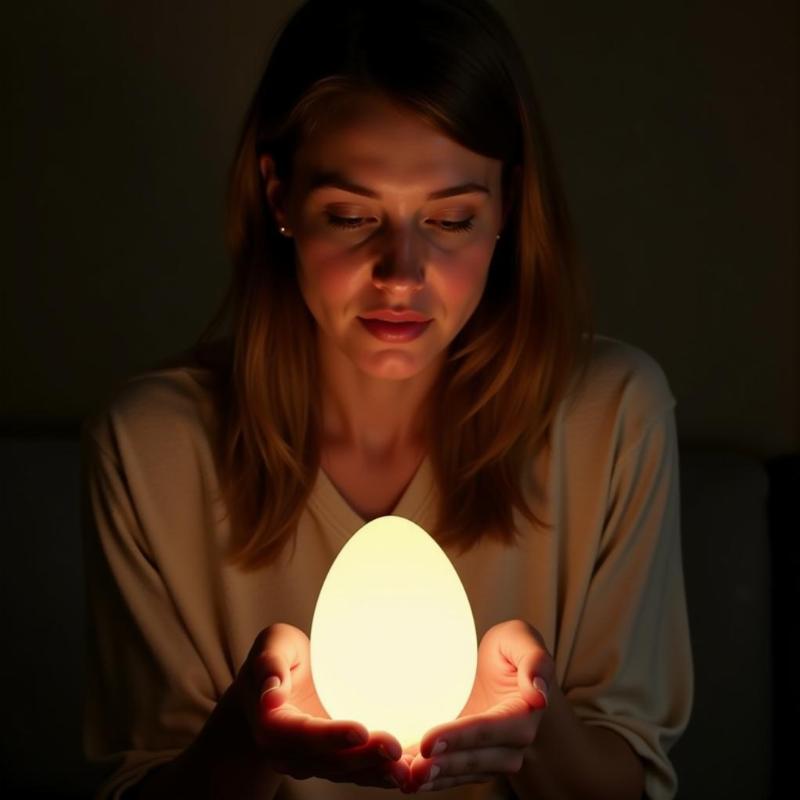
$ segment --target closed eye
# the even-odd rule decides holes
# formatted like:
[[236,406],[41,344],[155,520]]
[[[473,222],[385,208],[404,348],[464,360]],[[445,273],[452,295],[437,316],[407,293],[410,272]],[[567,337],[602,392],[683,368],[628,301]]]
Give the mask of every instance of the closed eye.
[[[326,212],[330,225],[336,227],[350,230],[354,230],[362,227],[362,223],[367,218],[361,217],[343,217],[331,214]],[[474,226],[473,224],[474,216],[464,220],[454,221],[442,220],[438,223],[443,231],[457,233],[471,230]]]

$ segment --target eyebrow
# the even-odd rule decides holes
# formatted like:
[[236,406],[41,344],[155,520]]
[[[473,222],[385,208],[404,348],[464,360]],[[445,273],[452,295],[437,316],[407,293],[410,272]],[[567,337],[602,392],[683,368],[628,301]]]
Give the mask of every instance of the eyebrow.
[[[356,184],[345,177],[342,173],[335,171],[321,171],[313,174],[309,184],[309,191],[313,192],[321,188],[336,188],[375,199],[380,199],[380,194],[368,188]],[[468,182],[459,185],[435,191],[428,195],[428,200],[433,200],[471,193],[483,193],[490,195],[489,189],[484,185],[474,182]]]

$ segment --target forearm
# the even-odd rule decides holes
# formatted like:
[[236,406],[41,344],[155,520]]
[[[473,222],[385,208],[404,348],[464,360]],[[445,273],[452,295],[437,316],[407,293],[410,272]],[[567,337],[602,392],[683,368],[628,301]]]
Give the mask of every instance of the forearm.
[[219,702],[195,741],[176,759],[150,773],[129,793],[125,793],[124,800],[131,798],[138,800],[173,800],[177,797],[190,797],[201,800],[271,800],[277,792],[281,776],[267,765],[264,755],[257,751],[252,741],[243,716],[226,695]]
[[519,772],[509,778],[517,797],[535,800],[640,800],[644,790],[644,767],[639,757],[624,739],[609,728],[588,725],[581,721],[558,686],[554,684],[549,691],[549,705],[543,716],[536,737]]

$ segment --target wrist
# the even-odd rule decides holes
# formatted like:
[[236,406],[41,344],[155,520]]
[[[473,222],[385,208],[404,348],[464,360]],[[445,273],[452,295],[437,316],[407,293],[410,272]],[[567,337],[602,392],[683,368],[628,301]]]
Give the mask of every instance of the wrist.
[[235,683],[231,685],[220,698],[199,734],[192,744],[182,755],[193,762],[204,763],[206,759],[211,758],[215,761],[234,759],[238,761],[251,761],[266,764],[266,757],[259,750],[255,743],[237,693]]
[[275,796],[282,776],[271,768],[267,755],[256,746],[247,723],[244,712],[234,693],[234,689],[230,688],[222,696],[194,741],[172,761],[156,769],[142,781],[141,793],[134,796],[146,800],[190,796],[198,800],[214,800],[233,797],[243,800],[267,800]]
[[[591,745],[586,727],[576,715],[557,682],[553,681],[549,688],[548,705],[544,712],[534,741],[525,751],[522,767],[511,779],[512,787],[519,797],[536,797],[542,800],[561,800],[582,795],[574,789],[575,772],[586,769]],[[592,797],[591,793],[582,796]]]
[[518,797],[535,797],[539,800],[563,800],[567,798],[580,798],[588,800],[602,800],[641,797],[644,785],[644,770],[640,759],[620,735],[607,728],[589,725],[579,718],[559,686],[553,685],[549,695],[550,703],[542,718],[535,740],[525,753],[522,768],[509,780]]

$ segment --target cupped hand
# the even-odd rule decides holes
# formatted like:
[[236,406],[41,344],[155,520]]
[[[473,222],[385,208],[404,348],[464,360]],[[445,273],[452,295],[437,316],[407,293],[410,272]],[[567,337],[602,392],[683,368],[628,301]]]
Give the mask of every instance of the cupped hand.
[[[547,703],[546,690],[555,678],[555,665],[539,632],[528,623],[521,620],[511,620],[494,625],[483,636],[479,646],[476,678],[468,701],[457,719],[437,726],[426,732],[418,744],[404,749],[402,760],[412,774],[403,791],[412,792],[421,787],[433,791],[469,783],[480,783],[517,773],[535,738]],[[434,752],[434,747],[443,743],[447,746],[439,752]],[[535,678],[543,693],[533,684]]]
[[297,779],[317,777],[332,781],[387,788],[405,784],[409,777],[407,760],[401,760],[402,748],[396,737],[384,731],[368,731],[363,724],[354,721],[330,719],[320,701],[311,678],[309,640],[304,631],[284,623],[276,623],[260,631],[236,679],[238,695],[255,744],[275,770]]

